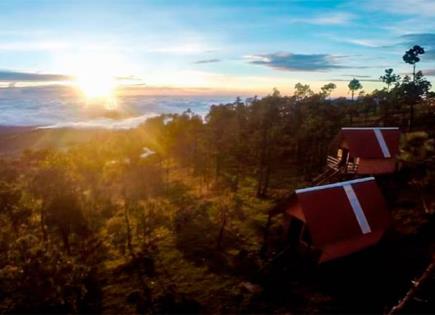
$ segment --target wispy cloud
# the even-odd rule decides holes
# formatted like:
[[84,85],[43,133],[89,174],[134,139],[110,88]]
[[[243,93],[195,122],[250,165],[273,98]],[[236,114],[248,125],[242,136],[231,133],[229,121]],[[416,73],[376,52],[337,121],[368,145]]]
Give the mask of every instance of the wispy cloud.
[[422,58],[422,60],[435,60],[435,33],[416,33],[414,34],[410,34],[402,35],[401,37],[402,41],[401,44],[404,45],[408,46],[419,45],[425,48],[425,53]]
[[319,25],[342,25],[350,23],[356,17],[352,14],[341,12],[333,12],[331,13],[320,15],[316,15],[311,17],[303,18],[294,18],[290,19],[291,24],[292,23],[299,23]]
[[219,59],[203,59],[205,60],[200,60],[193,62],[196,64],[201,64],[216,63],[222,61]]
[[394,13],[404,15],[409,15],[428,16],[435,17],[435,1],[431,0],[399,0],[401,1],[393,0],[385,0],[381,1],[377,0],[370,0],[363,5],[373,10]]
[[22,82],[44,82],[67,81],[73,79],[69,76],[61,74],[44,74],[40,73],[20,72],[10,71],[4,70],[0,70],[0,82],[13,82],[17,81]]
[[432,47],[435,46],[435,33],[415,33],[413,34],[406,34],[401,36],[405,43],[407,43],[410,45],[414,44],[427,45]]
[[346,66],[338,64],[337,61],[342,57],[325,54],[296,54],[284,52],[279,53],[263,54],[245,56],[251,64],[262,65],[281,70],[292,71],[323,71],[332,69],[347,68]]
[[422,70],[423,74],[427,76],[435,76],[435,68],[431,69],[428,69]]
[[400,47],[407,48],[411,47],[415,45],[419,45],[425,48],[425,53],[422,58],[422,60],[435,60],[435,33],[413,33],[409,34],[404,34],[389,40],[367,39],[353,39],[333,38],[335,40],[348,43],[359,46],[373,48],[389,48]]
[[[363,82],[382,82],[378,79],[358,79],[358,81]],[[343,82],[348,82],[351,80],[347,79],[331,79],[328,81]]]
[[[158,45],[154,47],[145,46],[142,50],[149,52],[157,53],[174,54],[194,54],[203,53],[211,50],[210,49],[210,48],[201,43],[193,42],[192,43],[174,44],[166,46],[167,45],[158,46]],[[140,50],[140,47],[136,47],[139,48]]]
[[372,76],[366,75],[362,75],[348,74],[344,74],[341,76],[345,77],[360,78],[369,78]]
[[0,42],[0,51],[49,51],[65,49],[71,47],[69,43],[58,41],[17,41],[13,42]]
[[123,130],[135,128],[137,127],[149,118],[153,117],[158,115],[155,113],[150,113],[142,115],[123,119],[120,120],[105,118],[83,121],[63,122],[59,122],[54,124],[37,127],[36,129],[48,129],[65,128],[88,129],[100,128],[107,129]]
[[377,48],[386,46],[391,44],[392,43],[384,40],[366,39],[340,39],[340,41],[342,41],[359,46],[367,47],[372,48]]

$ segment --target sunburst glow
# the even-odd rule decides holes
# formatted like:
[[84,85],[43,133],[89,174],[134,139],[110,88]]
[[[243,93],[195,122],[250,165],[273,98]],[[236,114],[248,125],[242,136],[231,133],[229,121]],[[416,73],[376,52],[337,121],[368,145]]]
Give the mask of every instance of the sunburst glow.
[[75,58],[71,58],[71,62],[69,62],[74,79],[74,84],[79,92],[84,96],[87,105],[95,106],[96,105],[102,106],[106,109],[111,110],[117,108],[116,91],[118,87],[117,76],[118,78],[117,71],[120,68],[118,59],[107,55],[102,56],[92,55],[83,55]]
[[76,81],[77,85],[87,98],[103,98],[112,96],[113,92],[116,87],[116,82],[113,78],[103,73],[99,73],[95,72],[91,69],[80,74],[76,77]]
[[105,109],[112,110],[117,108],[117,103],[115,95],[115,90],[117,86],[116,81],[112,74],[106,71],[102,71],[102,69],[96,69],[92,67],[84,68],[75,76],[76,84],[81,93],[86,97],[87,104],[98,104],[102,105]]

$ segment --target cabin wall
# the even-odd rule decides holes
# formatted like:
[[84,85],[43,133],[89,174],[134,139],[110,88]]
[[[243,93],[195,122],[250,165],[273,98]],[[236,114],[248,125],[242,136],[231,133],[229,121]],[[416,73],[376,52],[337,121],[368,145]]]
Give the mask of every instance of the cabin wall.
[[339,144],[339,148],[346,149],[344,150],[349,150],[349,146],[345,139],[342,139]]
[[302,208],[300,204],[297,200],[297,198],[294,198],[289,205],[289,206],[286,211],[286,213],[288,216],[292,216],[304,222],[306,221]]
[[358,167],[357,172],[357,174],[361,174],[363,175],[365,174],[370,175],[381,174],[394,173],[396,170],[396,160],[392,158],[386,159],[364,159],[360,158]]
[[319,262],[320,263],[326,262],[338,258],[347,256],[351,254],[362,250],[374,245],[378,243],[385,233],[385,229],[380,229],[364,235],[362,235],[356,238],[343,240],[339,242],[333,244],[329,244],[320,248],[321,254]]

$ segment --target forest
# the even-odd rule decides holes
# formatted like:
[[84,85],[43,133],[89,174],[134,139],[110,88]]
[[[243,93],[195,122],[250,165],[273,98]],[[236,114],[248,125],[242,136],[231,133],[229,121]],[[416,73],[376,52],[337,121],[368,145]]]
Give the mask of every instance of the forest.
[[[212,105],[204,118],[188,109],[181,114],[164,114],[149,119],[136,129],[89,133],[87,140],[66,145],[2,154],[0,162],[0,313],[323,313],[360,311],[383,313],[397,302],[430,260],[434,247],[433,223],[435,175],[434,159],[435,113],[435,95],[427,78],[415,68],[423,49],[416,45],[405,54],[404,61],[410,64],[412,72],[402,77],[389,68],[379,75],[385,87],[366,94],[363,90],[363,82],[354,79],[349,82],[350,98],[330,98],[336,84],[328,83],[315,93],[308,85],[297,83],[291,95],[275,89],[266,97],[238,98],[233,103]],[[282,244],[281,236],[283,227],[278,219],[269,227],[273,245],[265,237],[269,211],[292,193],[297,188],[309,186],[325,165],[331,142],[343,126],[398,126],[402,133],[398,172],[381,180],[394,220],[393,229],[388,238],[375,248],[342,260],[320,266],[307,260],[298,252],[276,258]],[[17,139],[2,137],[2,146]],[[51,130],[59,137],[67,131]],[[26,132],[17,137],[29,137]],[[361,268],[356,276],[354,268]]]

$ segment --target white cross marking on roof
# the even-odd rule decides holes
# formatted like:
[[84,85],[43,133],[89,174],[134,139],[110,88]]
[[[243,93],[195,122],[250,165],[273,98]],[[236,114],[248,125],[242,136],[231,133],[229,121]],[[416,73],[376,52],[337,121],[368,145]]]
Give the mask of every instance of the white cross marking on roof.
[[366,217],[359,201],[357,196],[354,191],[351,184],[342,185],[345,192],[350,203],[356,218],[359,225],[363,234],[371,233],[371,229],[369,225]]
[[399,130],[399,128],[397,127],[343,127],[340,129],[345,130],[371,130],[375,129],[386,130]]
[[374,128],[373,130],[375,134],[376,138],[381,149],[384,157],[386,158],[390,158],[391,156],[389,149],[386,143],[380,128]]
[[340,182],[329,184],[299,189],[295,190],[295,193],[298,194],[313,191],[338,187],[341,187],[347,184],[354,184],[369,181],[375,180],[375,178],[373,177],[368,177],[364,178],[361,178],[348,181]]

